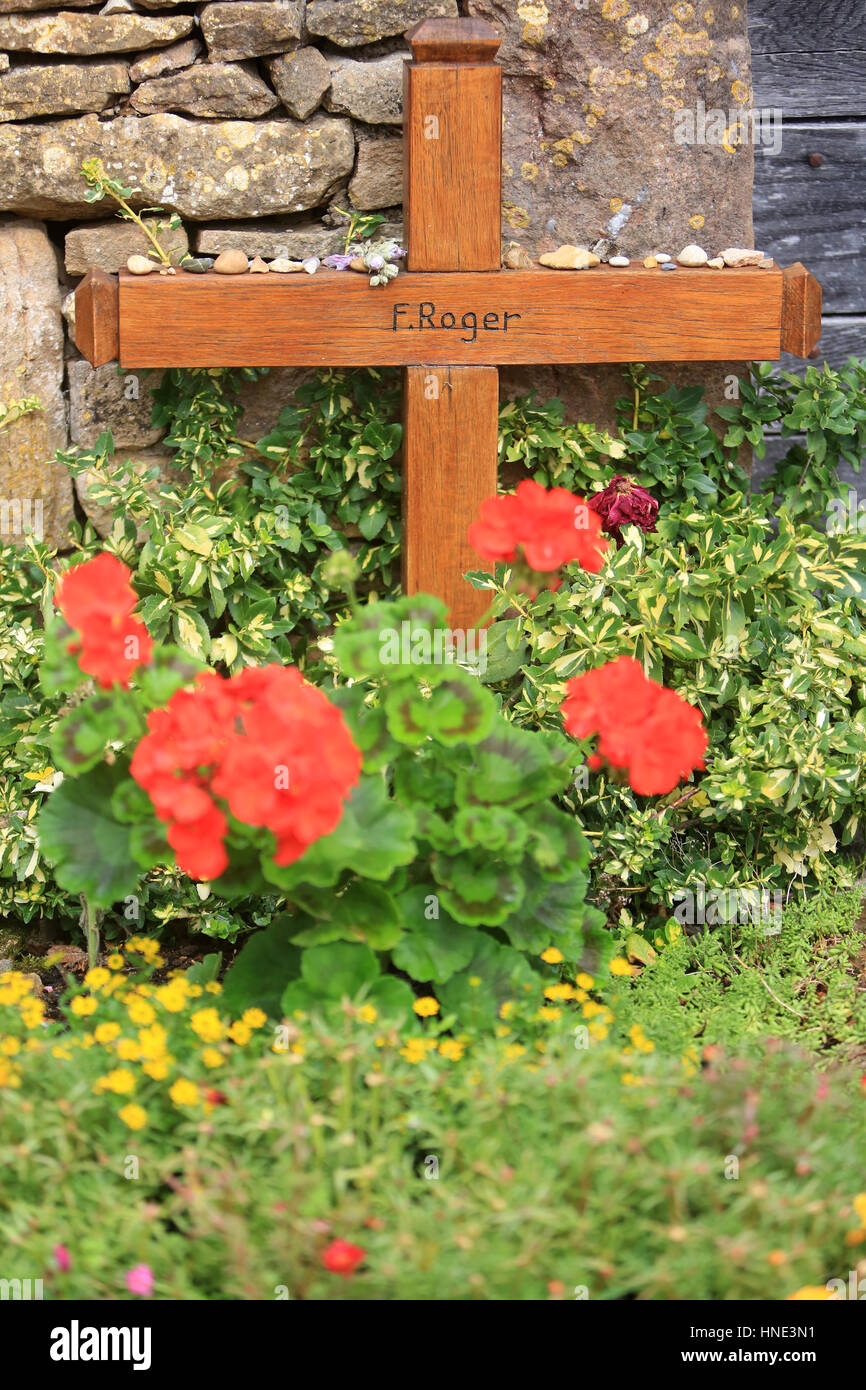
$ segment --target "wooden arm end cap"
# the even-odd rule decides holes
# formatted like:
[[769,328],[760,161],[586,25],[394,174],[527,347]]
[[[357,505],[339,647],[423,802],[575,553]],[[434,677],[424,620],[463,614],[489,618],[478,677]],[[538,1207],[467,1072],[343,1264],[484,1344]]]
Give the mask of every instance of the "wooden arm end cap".
[[75,289],[75,341],[78,349],[94,368],[119,358],[118,278],[93,267]]
[[821,335],[822,288],[820,284],[801,263],[797,262],[783,269],[783,287],[781,329],[781,350],[806,359],[816,347]]

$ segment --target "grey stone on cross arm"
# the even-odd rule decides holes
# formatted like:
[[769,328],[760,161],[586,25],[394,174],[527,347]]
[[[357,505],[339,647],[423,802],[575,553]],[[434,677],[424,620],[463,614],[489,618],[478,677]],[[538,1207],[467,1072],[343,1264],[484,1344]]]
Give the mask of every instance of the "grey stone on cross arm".
[[190,66],[203,51],[203,45],[197,37],[192,36],[166,48],[140,55],[130,67],[129,72],[130,80],[135,83],[143,82]]
[[101,122],[95,114],[49,124],[13,124],[0,130],[0,205],[8,210],[61,219],[76,217],[97,219],[105,209],[86,202],[80,168],[86,158],[101,156],[109,169],[121,169],[128,184],[142,190],[135,200],[138,207],[159,206],[197,220],[256,217],[305,211],[323,205],[352,172],[356,145],[349,120],[323,114],[302,125],[287,117],[251,122],[199,121],[170,113],[143,117],[127,116]]
[[133,51],[171,43],[189,34],[195,22],[192,15],[181,15],[161,17],[136,14],[118,14],[107,16],[61,12],[48,15],[12,15],[0,17],[0,49],[51,55],[89,55]]
[[331,83],[330,65],[316,47],[304,47],[267,60],[268,72],[275,90],[289,114],[299,119],[307,119],[320,104]]
[[308,0],[305,16],[306,28],[311,35],[326,38],[343,47],[350,47],[405,33],[418,22],[429,17],[458,17],[457,0]]
[[131,91],[126,65],[119,63],[77,64],[22,65],[0,75],[0,121],[19,121],[47,115],[69,115],[87,112],[98,112],[114,105],[118,97]]
[[355,171],[349,185],[349,198],[354,209],[367,211],[396,206],[402,199],[403,167],[402,138],[398,136],[374,136],[359,141]]
[[6,402],[35,394],[43,408],[0,431],[0,522],[3,542],[21,543],[27,524],[38,524],[48,544],[63,545],[73,513],[72,487],[66,468],[54,460],[54,453],[67,444],[66,408],[62,390],[64,333],[61,315],[56,252],[42,224],[11,218],[0,223],[0,321],[4,325],[0,341],[0,399]]
[[270,0],[217,0],[204,6],[200,15],[201,27],[211,59],[233,60],[276,53],[295,47],[301,39],[300,5],[291,2],[275,4]]
[[[65,236],[65,269],[71,275],[81,275],[94,266],[110,273],[115,273],[125,266],[130,255],[146,255],[152,244],[135,224],[117,218],[109,221],[97,222],[71,229]],[[183,226],[172,229],[165,225],[159,231],[157,219],[147,219],[147,225],[153,229],[166,252],[180,254],[188,249],[188,238]]]
[[364,62],[346,58],[336,58],[330,66],[330,91],[325,101],[327,109],[336,113],[349,115],[367,124],[402,125],[403,79],[404,61],[412,56],[409,52],[400,52]]
[[249,64],[214,62],[192,66],[182,71],[148,81],[137,88],[130,100],[130,108],[141,114],[153,114],[163,111],[174,111],[200,117],[221,118],[256,118],[264,115],[279,105],[279,99]]

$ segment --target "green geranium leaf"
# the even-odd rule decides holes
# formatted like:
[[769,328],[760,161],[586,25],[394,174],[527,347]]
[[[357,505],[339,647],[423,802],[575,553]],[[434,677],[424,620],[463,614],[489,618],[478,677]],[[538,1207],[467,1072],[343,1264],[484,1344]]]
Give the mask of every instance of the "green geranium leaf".
[[147,709],[163,707],[177,690],[192,683],[199,672],[208,669],[204,664],[193,659],[187,652],[173,646],[167,645],[154,648],[152,663],[137,670],[134,680]]
[[410,863],[415,855],[415,818],[412,812],[392,801],[380,776],[363,777],[347,803],[339,825],[335,831],[314,843],[298,861],[282,868],[274,863],[271,850],[261,857],[262,871],[268,880],[288,892],[302,884],[326,887],[335,884],[346,869],[379,881],[387,879],[398,866]]
[[299,976],[301,961],[301,952],[293,942],[292,937],[302,919],[283,913],[274,919],[266,929],[251,936],[226,974],[221,1001],[231,1013],[238,1014],[248,1007],[256,1006],[262,1008],[271,1018],[280,1018],[282,1010],[282,998],[287,982]]
[[495,1014],[503,1003],[524,993],[525,985],[537,990],[540,978],[521,952],[511,947],[502,945],[485,933],[478,933],[473,955],[467,966],[438,988],[438,996],[444,1009],[455,1012],[462,1022],[470,1025],[488,1018]]
[[471,929],[454,921],[439,903],[438,895],[427,885],[415,885],[399,896],[398,903],[405,931],[392,953],[393,964],[419,982],[443,983],[468,964],[476,948],[477,934]]
[[130,827],[115,820],[111,811],[111,799],[120,781],[128,775],[123,767],[101,764],[80,776],[66,779],[45,801],[37,821],[41,851],[53,865],[58,883],[69,893],[85,895],[93,906],[107,908],[137,891],[141,872],[133,857],[130,841]]
[[373,950],[366,945],[335,944],[308,948],[302,953],[301,972],[304,981],[317,997],[338,1001],[344,997],[353,998],[365,984],[371,984],[380,973],[378,960]]

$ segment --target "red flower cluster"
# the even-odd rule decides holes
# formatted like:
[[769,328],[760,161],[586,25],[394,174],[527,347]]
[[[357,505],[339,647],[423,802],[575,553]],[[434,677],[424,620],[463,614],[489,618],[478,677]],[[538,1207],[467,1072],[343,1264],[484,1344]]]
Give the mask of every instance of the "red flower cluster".
[[322,1265],[331,1272],[339,1274],[344,1277],[350,1277],[354,1272],[356,1268],[365,1258],[367,1253],[363,1248],[341,1239],[335,1239],[325,1250],[322,1255]]
[[[583,499],[562,488],[547,490],[532,480],[523,480],[513,494],[489,498],[482,503],[479,520],[469,528],[468,539],[471,546],[486,560],[511,562],[517,559],[520,547],[529,570],[535,572],[534,581],[528,587],[537,591],[539,574],[557,570],[562,564],[577,560],[587,571],[598,572],[609,543],[603,536],[600,518]],[[561,581],[557,580],[546,586],[555,590]]]
[[95,677],[102,688],[107,689],[117,682],[126,687],[137,666],[149,663],[152,649],[151,638],[140,620],[131,616],[138,599],[132,587],[128,568],[112,554],[105,551],[93,559],[69,569],[60,580],[55,596],[55,602],[66,620],[79,636],[68,644],[68,651],[77,655],[82,671]]
[[694,770],[701,770],[708,741],[700,711],[672,690],[646,677],[640,664],[632,658],[621,657],[569,681],[562,711],[564,726],[577,739],[599,733],[598,753],[588,760],[591,767],[599,767],[604,761],[615,767],[626,769],[630,786],[641,795],[666,794]]
[[620,547],[624,542],[620,531],[623,526],[633,524],[645,533],[655,530],[659,507],[657,500],[645,489],[636,483],[630,476],[616,474],[606,488],[590,497],[587,505],[601,517],[604,530],[614,537]]
[[167,835],[180,867],[193,878],[217,878],[229,864],[224,842],[229,822],[218,800],[243,824],[270,828],[277,840],[275,863],[286,866],[299,858],[314,841],[334,830],[342,817],[343,804],[360,775],[361,758],[340,712],[319,689],[306,683],[296,668],[272,665],[246,669],[228,680],[211,671],[199,675],[195,689],[177,691],[165,707],[148,715],[148,733],[137,746],[131,765],[132,776],[148,792],[158,816],[169,824]]

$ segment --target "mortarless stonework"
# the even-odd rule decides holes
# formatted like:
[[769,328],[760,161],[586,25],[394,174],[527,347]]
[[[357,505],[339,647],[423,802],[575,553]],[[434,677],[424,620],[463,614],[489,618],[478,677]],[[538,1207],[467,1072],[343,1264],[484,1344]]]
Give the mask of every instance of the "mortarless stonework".
[[[683,145],[675,140],[675,111],[698,105],[737,113],[751,102],[745,3],[720,6],[676,0],[389,0],[136,0],[133,7],[103,14],[104,0],[0,0],[0,214],[46,219],[47,233],[11,217],[0,229],[0,287],[25,337],[4,340],[5,382],[15,350],[47,407],[0,436],[0,492],[50,487],[51,537],[62,540],[73,493],[60,468],[40,462],[68,442],[68,398],[72,393],[74,434],[80,439],[117,426],[123,403],[112,398],[111,368],[95,379],[67,339],[63,368],[63,324],[56,307],[90,263],[114,270],[145,246],[136,230],[110,218],[110,206],[86,203],[80,164],[100,155],[112,173],[138,188],[136,207],[160,205],[183,218],[183,228],[168,238],[208,255],[238,245],[252,255],[322,256],[343,245],[345,224],[332,208],[386,211],[388,234],[398,234],[402,193],[401,66],[406,30],[425,16],[471,14],[490,20],[503,36],[504,109],[503,236],[537,254],[566,242],[585,244],[612,235],[619,251],[634,258],[699,242],[711,253],[726,245],[751,245],[752,152],[749,146]],[[536,387],[540,397],[563,395],[570,414],[608,424],[623,383],[618,368],[561,367],[502,371],[503,395]],[[286,370],[251,386],[246,431],[270,430],[298,375]],[[670,368],[672,380],[705,381],[710,399],[718,398],[730,366]],[[158,444],[125,443],[119,452],[140,450],[163,464]],[[136,439],[151,438],[141,410]],[[33,325],[39,325],[40,361],[35,361]]]

